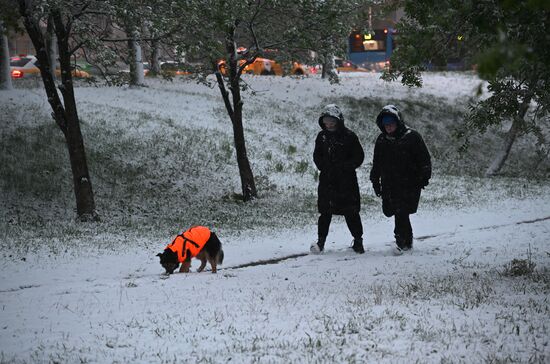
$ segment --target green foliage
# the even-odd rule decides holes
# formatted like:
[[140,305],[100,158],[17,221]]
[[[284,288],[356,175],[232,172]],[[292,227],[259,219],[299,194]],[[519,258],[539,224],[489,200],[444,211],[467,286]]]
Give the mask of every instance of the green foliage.
[[23,27],[19,20],[18,6],[16,0],[0,0],[0,24],[5,30],[10,31],[23,32]]
[[403,85],[422,86],[421,72],[429,66],[434,68],[443,67],[451,60],[461,59],[466,66],[475,65],[480,76],[488,81],[489,98],[472,103],[467,120],[468,127],[479,132],[485,132],[488,127],[501,124],[504,120],[513,120],[518,129],[525,133],[535,133],[539,138],[539,143],[545,144],[539,127],[544,123],[548,124],[548,116],[550,105],[550,8],[549,2],[540,0],[522,1],[496,0],[474,1],[446,0],[442,1],[424,0],[405,0],[404,4],[406,16],[398,24],[398,47],[392,56],[390,69],[383,74],[385,80],[396,80],[400,78]]
[[249,51],[239,54],[237,58],[245,60],[257,57],[268,57],[282,62],[291,60],[305,62],[311,62],[309,51],[313,50],[320,54],[344,54],[346,47],[346,36],[350,29],[350,23],[358,22],[361,8],[372,1],[358,0],[344,2],[337,0],[298,0],[290,2],[278,0],[244,1],[210,0],[182,0],[173,2],[176,13],[185,14],[186,26],[181,28],[173,37],[178,49],[192,59],[211,65],[210,73],[220,59],[229,60],[226,47],[227,36],[231,33],[237,47],[244,47]]

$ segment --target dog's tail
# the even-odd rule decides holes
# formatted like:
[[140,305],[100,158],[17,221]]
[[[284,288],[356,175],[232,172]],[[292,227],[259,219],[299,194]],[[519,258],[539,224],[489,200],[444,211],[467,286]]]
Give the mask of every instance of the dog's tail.
[[224,259],[224,253],[222,247],[222,243],[214,232],[212,232],[211,235],[204,248],[205,248],[211,257],[215,257],[216,261],[216,264],[222,264]]
[[220,248],[220,249],[216,257],[217,263],[218,264],[223,264],[224,257],[224,253],[223,249]]

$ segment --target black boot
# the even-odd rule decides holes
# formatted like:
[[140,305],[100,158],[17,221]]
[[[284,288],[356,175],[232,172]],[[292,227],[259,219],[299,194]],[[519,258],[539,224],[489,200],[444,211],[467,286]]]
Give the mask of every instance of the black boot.
[[365,253],[364,247],[363,246],[363,242],[362,238],[354,238],[352,248],[356,253],[361,254]]
[[412,236],[410,237],[403,237],[399,234],[395,234],[396,243],[397,247],[400,251],[407,251],[412,249]]
[[409,238],[405,239],[405,243],[403,248],[405,251],[410,250],[413,248],[413,240],[412,236]]

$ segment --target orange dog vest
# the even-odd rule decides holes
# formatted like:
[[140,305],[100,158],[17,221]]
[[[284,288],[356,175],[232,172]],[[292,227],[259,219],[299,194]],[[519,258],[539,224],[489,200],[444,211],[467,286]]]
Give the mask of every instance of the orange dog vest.
[[177,254],[179,263],[183,263],[187,257],[186,255],[188,251],[191,258],[195,257],[202,249],[210,237],[211,231],[207,227],[201,226],[195,226],[176,236],[176,238],[165,248],[171,250]]

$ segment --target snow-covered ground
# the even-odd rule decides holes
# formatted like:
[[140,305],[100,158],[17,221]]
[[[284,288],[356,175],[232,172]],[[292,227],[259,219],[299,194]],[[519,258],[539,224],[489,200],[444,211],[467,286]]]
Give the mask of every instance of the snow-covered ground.
[[[70,183],[31,194],[2,173],[1,217],[0,243],[4,250],[0,262],[0,363],[112,363],[212,362],[216,363],[403,362],[548,362],[550,358],[550,245],[550,185],[545,181],[511,177],[493,180],[448,176],[438,170],[424,193],[418,213],[411,218],[416,238],[414,252],[400,256],[391,255],[393,221],[382,216],[379,201],[373,196],[366,179],[375,127],[351,120],[351,125],[363,139],[367,160],[359,172],[362,195],[366,254],[357,255],[348,249],[351,239],[342,218],[334,218],[324,255],[306,255],[316,234],[314,197],[316,183],[313,172],[298,172],[284,164],[285,159],[310,162],[311,144],[317,131],[316,112],[323,103],[348,97],[364,100],[386,94],[389,102],[419,99],[453,104],[470,98],[480,82],[475,76],[459,74],[427,74],[424,89],[410,90],[397,84],[386,84],[371,74],[346,77],[336,86],[316,78],[251,77],[247,80],[257,96],[245,98],[247,134],[254,169],[275,186],[249,207],[209,196],[239,190],[233,157],[223,158],[224,145],[198,140],[217,155],[203,165],[216,171],[204,188],[196,188],[196,181],[175,179],[166,186],[157,182],[152,189],[130,190],[133,181],[94,166],[105,159],[92,156],[92,180],[96,182],[96,202],[105,219],[97,225],[75,223]],[[187,82],[150,82],[150,88],[132,89],[80,87],[77,92],[88,139],[104,141],[104,145],[88,145],[94,155],[104,149],[109,158],[141,166],[141,173],[130,179],[162,180],[177,166],[160,135],[182,136],[198,129],[213,138],[232,137],[217,90]],[[155,256],[172,237],[170,232],[187,228],[188,219],[202,217],[220,233],[226,257],[219,274],[175,274],[166,279]],[[5,140],[23,126],[31,128],[48,121],[48,106],[40,89],[21,89],[0,94],[0,105],[11,116],[0,123]],[[186,189],[194,190],[207,213],[194,215],[174,210],[174,220],[165,212],[163,188],[178,202]],[[132,150],[112,149],[108,136],[94,137],[93,126],[104,133],[113,128]],[[25,157],[3,159],[7,171],[15,171],[15,161],[26,166]],[[531,267],[514,275],[513,260]],[[275,264],[238,266],[281,257]],[[200,210],[202,205],[186,194],[183,200]],[[150,156],[153,143],[163,155]],[[233,215],[246,226],[234,226]],[[296,148],[279,158],[290,144]],[[312,209],[309,214],[291,210]],[[212,213],[222,218],[206,220]],[[32,144],[24,151],[32,156]],[[30,180],[25,188],[37,188]],[[178,218],[181,226],[169,226]],[[194,158],[205,157],[199,149]],[[453,161],[439,162],[442,168]],[[130,222],[119,216],[130,215]]]
[[[391,225],[389,220],[365,220],[367,253],[358,256],[347,248],[349,237],[342,221],[334,225],[325,254],[284,260],[277,264],[231,269],[240,264],[305,252],[315,228],[310,227],[271,234],[258,234],[237,238],[225,236],[225,267],[215,275],[208,273],[175,274],[164,280],[155,254],[159,249],[139,250],[127,249],[123,252],[80,256],[69,259],[36,255],[23,262],[2,261],[1,274],[2,362],[238,362],[547,362],[549,355],[549,252],[550,220],[528,222],[541,217],[550,218],[549,198],[542,201],[504,201],[484,209],[456,211],[452,209],[421,213],[412,220],[418,236],[436,235],[416,242],[413,254],[395,257],[390,254]],[[536,264],[535,273],[516,277],[506,275],[506,265],[513,259],[529,259]]]

